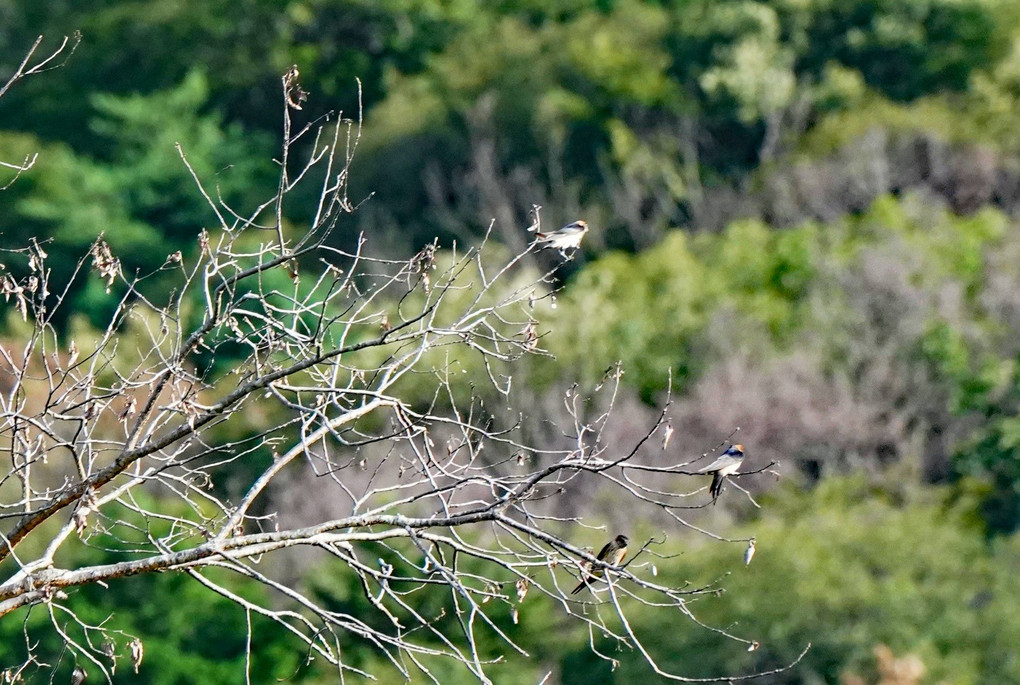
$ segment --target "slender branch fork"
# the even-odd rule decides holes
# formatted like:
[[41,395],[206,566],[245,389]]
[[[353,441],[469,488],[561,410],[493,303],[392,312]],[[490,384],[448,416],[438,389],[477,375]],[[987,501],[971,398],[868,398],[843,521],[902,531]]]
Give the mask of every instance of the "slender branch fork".
[[[8,79],[0,88],[0,99],[17,83],[30,76],[36,75],[62,66],[74,51],[81,39],[81,35],[76,32],[71,36],[65,36],[57,47],[43,56],[38,55],[44,36],[38,36],[22,61]],[[0,190],[4,190],[16,181],[21,174],[31,168],[37,160],[37,154],[29,154],[20,162],[11,162],[0,160],[0,168],[13,170],[13,176],[0,186]]]
[[[566,538],[583,517],[557,514],[557,500],[583,480],[602,482],[635,511],[667,511],[687,533],[709,535],[674,512],[706,504],[703,482],[692,492],[674,492],[662,485],[696,461],[669,458],[665,408],[632,446],[606,444],[622,376],[618,367],[592,397],[566,391],[558,443],[538,445],[527,438],[533,417],[494,407],[512,405],[529,357],[545,355],[538,332],[557,274],[535,270],[534,247],[499,259],[490,247],[440,250],[435,242],[403,261],[373,256],[363,236],[348,250],[335,238],[356,206],[348,197],[349,169],[361,135],[360,122],[333,115],[296,127],[290,118],[303,100],[296,67],[285,76],[279,186],[273,197],[246,212],[228,205],[192,170],[214,223],[198,232],[195,256],[171,254],[155,273],[126,275],[109,245],[100,238],[79,264],[73,279],[103,278],[118,303],[106,329],[87,340],[64,339],[54,323],[68,303],[68,284],[50,284],[44,243],[3,251],[27,275],[3,277],[3,293],[31,326],[31,334],[0,345],[0,456],[10,467],[0,481],[0,618],[43,605],[73,660],[110,677],[121,651],[137,664],[143,655],[140,639],[118,631],[112,621],[92,626],[72,611],[68,594],[84,584],[113,589],[118,578],[157,572],[183,572],[244,609],[251,648],[252,614],[273,621],[340,672],[371,676],[346,660],[340,646],[350,634],[375,647],[403,676],[438,680],[429,667],[438,656],[457,661],[483,683],[497,660],[479,647],[480,634],[494,635],[511,651],[526,653],[498,618],[526,611],[528,591],[546,596],[571,619],[638,651],[657,675],[689,682],[725,682],[758,677],[762,672],[696,680],[662,670],[626,617],[631,606],[652,605],[751,649],[758,643],[699,621],[686,602],[689,596],[717,592],[717,585],[672,587],[658,583],[640,560],[666,541],[649,541],[623,566],[610,566]],[[329,560],[357,579],[378,621],[329,608],[265,559],[304,551],[302,559]],[[207,573],[224,569],[268,588],[275,599],[264,605],[243,598]],[[301,184],[317,184],[320,195],[302,231],[285,222]],[[325,499],[323,515],[281,506],[295,478]],[[56,555],[85,546],[101,547],[110,563],[59,568]],[[41,71],[71,44],[67,41],[51,57],[33,62],[36,45],[0,94],[20,78]],[[598,587],[578,600],[568,589],[598,570],[609,588]],[[439,592],[447,598],[439,615],[422,610],[418,594]],[[34,642],[27,639],[22,670],[43,667]],[[157,278],[177,284],[161,301],[146,285]],[[177,150],[190,171],[187,150]]]

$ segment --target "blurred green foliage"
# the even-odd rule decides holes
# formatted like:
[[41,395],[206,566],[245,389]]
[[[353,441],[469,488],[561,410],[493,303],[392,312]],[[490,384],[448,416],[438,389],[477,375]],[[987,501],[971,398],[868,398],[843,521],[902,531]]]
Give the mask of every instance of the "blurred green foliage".
[[[758,552],[746,569],[740,559],[741,547],[703,541],[685,549],[685,555],[666,572],[671,580],[707,581],[728,570],[725,595],[691,601],[690,608],[700,619],[761,643],[761,648],[751,653],[713,633],[693,630],[661,613],[648,612],[647,622],[638,619],[637,625],[652,635],[673,636],[680,632],[684,649],[662,649],[664,667],[682,667],[692,677],[776,667],[793,659],[809,642],[812,646],[800,668],[768,682],[798,683],[837,682],[845,671],[873,677],[873,647],[885,643],[896,655],[916,654],[926,667],[925,682],[1010,682],[1020,677],[1020,663],[1009,654],[1020,627],[1011,604],[1011,570],[1020,553],[1016,535],[987,547],[968,520],[966,506],[949,506],[946,490],[916,491],[891,481],[876,483],[859,478],[831,478],[809,493],[783,487],[768,497],[759,519],[746,522],[733,535],[756,535]],[[607,682],[632,682],[642,671],[637,654],[625,654],[620,669]]]
[[[859,477],[831,478],[809,492],[788,485],[768,495],[758,516],[743,521],[730,533],[734,538],[756,535],[759,550],[749,567],[742,564],[743,543],[716,543],[691,534],[670,537],[663,554],[683,553],[671,559],[645,559],[632,570],[645,575],[655,563],[659,582],[698,587],[720,580],[725,592],[692,596],[688,607],[702,621],[761,644],[755,651],[691,624],[687,619],[643,606],[628,606],[630,625],[663,667],[697,678],[779,667],[794,659],[808,644],[812,645],[800,667],[769,682],[800,683],[837,682],[843,673],[874,674],[873,647],[884,643],[897,655],[915,654],[926,667],[926,682],[1014,682],[1020,675],[1012,646],[1020,636],[1020,610],[1013,587],[1014,566],[1020,561],[1020,536],[1014,535],[986,544],[969,513],[970,505],[943,489],[922,489],[892,481],[872,481]],[[123,652],[134,635],[145,642],[145,660],[137,677],[122,656],[115,682],[171,683],[236,681],[244,671],[245,615],[240,608],[182,576],[165,574],[117,580],[108,587],[74,589],[70,608],[96,625],[113,613],[124,636],[117,646]],[[508,652],[490,629],[477,628],[481,657],[505,656],[489,674],[499,683],[533,683],[550,671],[562,683],[627,683],[647,676],[647,667],[638,651],[608,651],[620,664],[615,668],[590,653],[585,628],[563,620],[557,605],[535,590],[518,603],[511,582],[502,589],[507,598],[486,605],[490,615],[530,656]],[[337,676],[317,664],[299,666],[304,651],[278,629],[253,615],[254,673],[322,684]],[[375,612],[356,578],[334,562],[305,557],[311,571],[303,582],[328,610],[366,620],[389,621]],[[0,663],[13,662],[23,640],[22,631],[53,643],[44,651],[58,661],[61,647],[41,629],[50,619],[37,607],[26,622],[3,621]],[[435,618],[444,635],[453,639],[460,629],[450,594],[427,592],[406,595],[414,610]],[[385,680],[402,678],[380,653],[352,639],[346,649],[350,665],[370,671]],[[424,657],[422,663],[444,683],[473,682],[467,671],[436,657]],[[255,600],[260,590],[234,578],[228,584],[231,590]],[[102,562],[102,552],[82,548],[80,562]],[[211,573],[216,582],[225,582],[226,574]],[[373,550],[358,550],[371,559]],[[424,676],[413,670],[412,681]]]
[[[91,674],[90,680],[103,678],[97,666],[85,660],[76,661],[55,626],[78,644],[90,643],[97,647],[111,641],[115,658],[103,659],[107,669],[114,668],[114,683],[149,683],[155,685],[181,685],[198,681],[205,683],[235,683],[244,675],[248,620],[251,625],[252,658],[249,673],[284,679],[296,671],[304,656],[300,643],[256,611],[248,617],[244,609],[231,599],[196,582],[186,574],[168,573],[124,577],[109,585],[91,585],[68,589],[69,599],[59,607],[40,605],[16,612],[0,623],[0,665],[20,664],[28,652],[25,644],[33,644],[32,651],[60,677],[67,681],[76,663]],[[113,508],[109,517],[91,521],[83,542],[71,545],[57,557],[57,564],[68,567],[97,565],[125,558],[114,551],[131,550],[133,540],[144,539],[145,532],[155,536],[169,536],[170,526],[157,521],[148,526],[129,510]],[[267,603],[268,593],[264,586],[221,569],[205,569],[201,576],[249,602]],[[130,643],[137,637],[143,642],[144,656],[136,675],[130,656]],[[22,673],[27,683],[50,678],[49,671],[36,663]],[[176,514],[195,518],[195,513],[168,499],[165,506],[174,508]],[[106,637],[94,628],[116,626]],[[84,630],[78,622],[93,628]]]
[[[653,562],[658,570],[657,582],[698,587],[719,581],[726,591],[691,596],[688,607],[701,621],[761,644],[757,651],[692,625],[686,618],[639,605],[627,606],[632,628],[663,667],[698,678],[780,667],[812,644],[800,667],[766,682],[800,683],[837,682],[844,673],[874,674],[873,648],[884,643],[897,655],[915,654],[927,668],[925,682],[1012,682],[1020,678],[1020,666],[1011,647],[1020,636],[1020,608],[1013,590],[1015,565],[1020,561],[1020,536],[1014,535],[986,544],[969,513],[970,504],[952,496],[950,490],[856,477],[831,478],[809,492],[783,486],[764,499],[762,512],[731,530],[733,538],[756,535],[758,551],[749,567],[742,563],[743,542],[717,543],[693,534],[671,535],[663,554],[683,553],[670,559],[643,558],[632,570],[647,575]],[[243,670],[244,614],[239,608],[181,576],[165,575],[118,580],[107,589],[96,587],[74,591],[72,606],[84,618],[98,623],[114,612],[125,634],[142,638],[147,654],[139,676],[133,676],[125,658],[118,666],[119,682],[185,683],[201,674],[203,683],[236,682]],[[557,683],[624,683],[647,677],[648,667],[635,650],[610,651],[598,635],[595,644],[620,663],[616,668],[589,652],[586,628],[563,619],[558,605],[534,590],[520,603],[510,582],[501,591],[508,597],[485,605],[490,616],[529,656],[507,651],[489,628],[477,628],[481,657],[504,656],[489,673],[499,683],[534,683],[551,671]],[[388,620],[374,611],[358,580],[335,562],[305,557],[310,569],[303,583],[328,610],[387,625]],[[254,674],[293,677],[296,682],[326,683],[337,677],[317,664],[298,666],[304,652],[278,629],[253,617]],[[460,629],[449,593],[427,592],[405,595],[412,609],[435,619],[443,634],[454,639]],[[382,680],[401,680],[399,672],[378,652],[352,638],[345,650],[351,666],[371,671]],[[444,683],[474,682],[468,673],[441,658],[425,656],[421,662]],[[20,622],[4,621],[0,663],[13,660],[22,639]],[[26,624],[32,636],[47,620],[37,608]],[[233,579],[229,587],[254,600],[259,590]],[[101,552],[82,550],[82,561],[101,562]],[[370,560],[375,553],[367,545],[358,551]],[[404,563],[380,551],[392,563]],[[414,669],[412,682],[424,676]]]
[[[336,106],[352,117],[360,110],[358,78],[368,125],[354,180],[358,196],[376,196],[337,240],[349,240],[367,226],[399,241],[394,251],[442,236],[478,235],[496,203],[509,203],[522,223],[531,204],[550,197],[563,205],[550,220],[569,220],[579,209],[598,219],[595,229],[606,246],[645,246],[669,226],[706,223],[705,193],[717,186],[747,187],[762,164],[817,138],[847,142],[868,127],[896,127],[1016,150],[1020,10],[1009,0],[785,1],[666,2],[646,0],[587,2],[368,0],[130,3],[36,3],[20,0],[4,6],[0,67],[9,72],[40,31],[50,47],[58,35],[80,30],[84,40],[64,67],[18,85],[0,105],[0,130],[34,134],[44,143],[66,142],[75,156],[59,149],[42,156],[37,175],[57,174],[50,185],[64,185],[77,159],[88,195],[66,197],[79,210],[62,221],[137,236],[144,223],[170,241],[198,231],[203,221],[175,205],[176,192],[162,204],[151,196],[174,189],[181,170],[170,145],[180,139],[207,183],[212,173],[225,190],[265,191],[252,173],[267,156],[266,135],[277,137],[281,118],[280,73],[296,63],[312,99],[306,107],[310,116]],[[134,161],[143,169],[116,179],[122,196],[115,202],[102,178]],[[16,209],[10,220],[39,219],[28,207]],[[70,225],[49,227],[53,235],[77,230]]]
[[[725,341],[713,340],[710,324],[724,313],[734,317],[726,334],[742,341],[749,333],[778,351],[802,346],[809,335],[816,343],[831,337],[834,347],[847,322],[832,321],[831,311],[841,304],[832,297],[853,300],[856,294],[842,288],[851,273],[867,265],[883,250],[901,251],[911,262],[902,265],[904,279],[928,293],[952,283],[966,292],[967,314],[989,340],[1007,332],[983,311],[978,300],[995,274],[985,269],[985,254],[1000,247],[1009,220],[1000,213],[990,209],[967,218],[886,197],[867,212],[823,227],[812,222],[779,232],[757,221],[734,222],[719,234],[691,236],[677,231],[659,244],[636,255],[616,253],[602,257],[578,273],[561,296],[561,306],[547,318],[552,330],[547,343],[559,360],[555,369],[550,362],[548,374],[563,373],[559,363],[576,370],[580,380],[596,382],[607,365],[627,359],[628,383],[635,385],[649,401],[666,388],[663,369],[672,368],[681,387],[697,375],[698,367],[711,363],[727,350]],[[950,364],[964,364],[954,372],[961,385],[971,370],[969,361],[951,360],[950,340],[939,342],[938,303],[930,302],[927,311],[933,327],[928,338],[916,340],[946,374]],[[971,354],[962,338],[954,344],[964,346],[958,354]],[[964,335],[950,327],[946,335]]]
[[[0,132],[0,148],[22,156],[35,149],[41,157],[37,166],[3,193],[8,211],[0,214],[0,232],[11,245],[26,245],[31,238],[40,239],[51,258],[50,290],[56,292],[65,288],[80,259],[98,236],[103,235],[129,275],[151,276],[178,250],[189,256],[198,252],[198,234],[204,227],[216,228],[216,217],[181,157],[185,156],[210,195],[244,211],[271,188],[264,157],[269,150],[267,134],[243,131],[239,124],[224,125],[220,115],[199,113],[209,95],[207,79],[201,72],[192,71],[178,86],[146,96],[120,96],[98,93],[85,95],[94,110],[88,123],[93,139],[102,142],[102,154],[92,156],[75,153],[65,143],[46,143],[28,133]],[[99,290],[78,285],[71,291],[73,309],[89,313],[95,325],[104,325],[109,313]],[[157,275],[140,286],[144,293],[167,292],[167,280]],[[20,275],[16,263],[11,265],[15,274]]]

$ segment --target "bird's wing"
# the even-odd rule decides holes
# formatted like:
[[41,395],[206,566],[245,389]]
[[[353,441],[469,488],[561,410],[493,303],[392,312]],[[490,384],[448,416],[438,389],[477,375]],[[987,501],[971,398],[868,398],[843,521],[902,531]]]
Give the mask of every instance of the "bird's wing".
[[610,541],[601,549],[596,558],[601,561],[604,561],[612,548],[614,547],[614,542]]
[[733,457],[728,455],[721,455],[707,466],[699,470],[699,473],[706,473],[720,470],[732,464],[737,460]]

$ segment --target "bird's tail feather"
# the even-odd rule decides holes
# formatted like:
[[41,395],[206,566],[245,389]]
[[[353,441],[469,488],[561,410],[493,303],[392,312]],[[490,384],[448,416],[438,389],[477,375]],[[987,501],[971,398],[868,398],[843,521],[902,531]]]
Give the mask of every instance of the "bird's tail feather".
[[713,480],[710,486],[710,492],[713,502],[714,503],[721,493],[723,485],[724,477],[718,472],[713,473]]

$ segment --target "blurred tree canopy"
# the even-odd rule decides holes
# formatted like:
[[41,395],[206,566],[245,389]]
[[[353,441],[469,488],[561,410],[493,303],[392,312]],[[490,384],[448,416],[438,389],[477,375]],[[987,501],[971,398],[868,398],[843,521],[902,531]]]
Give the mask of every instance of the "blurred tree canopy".
[[[140,110],[166,111],[168,93],[178,93],[173,117],[181,128],[145,138],[160,153],[198,119],[250,144],[249,159],[260,158],[267,136],[277,136],[279,74],[296,63],[318,111],[338,107],[351,117],[359,112],[359,78],[367,126],[355,182],[361,195],[376,194],[338,238],[348,240],[365,228],[404,244],[428,241],[435,233],[469,240],[494,216],[509,240],[519,233],[532,203],[556,207],[549,221],[567,221],[583,210],[597,228],[592,250],[605,245],[633,249],[652,245],[671,225],[719,229],[735,216],[775,213],[754,190],[777,172],[829,121],[838,122],[847,145],[857,129],[845,117],[865,117],[868,126],[891,128],[917,107],[911,131],[932,136],[932,108],[955,119],[954,130],[936,135],[1015,148],[1018,36],[1020,9],[1009,0],[785,1],[670,2],[643,0],[591,2],[367,0],[132,3],[109,0],[97,4],[12,2],[4,7],[0,65],[9,71],[38,32],[53,37],[80,29],[84,40],[65,67],[13,90],[0,109],[0,131],[14,131],[69,145],[73,153],[104,166],[131,161],[121,149],[138,140],[112,140],[100,122],[122,117],[145,133]],[[142,205],[113,220],[136,234],[135,221],[151,221],[154,207]],[[171,239],[178,234],[180,217],[171,212],[155,222],[154,229]],[[233,156],[235,188],[247,184],[244,155]],[[143,198],[151,175],[142,173],[129,195]],[[995,130],[985,126],[994,111]]]

